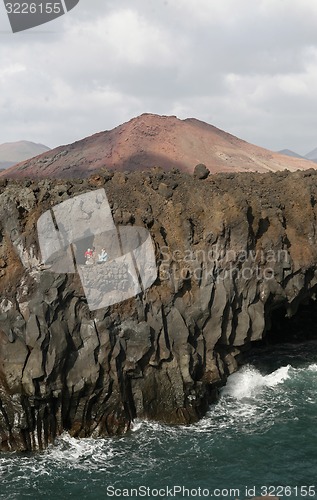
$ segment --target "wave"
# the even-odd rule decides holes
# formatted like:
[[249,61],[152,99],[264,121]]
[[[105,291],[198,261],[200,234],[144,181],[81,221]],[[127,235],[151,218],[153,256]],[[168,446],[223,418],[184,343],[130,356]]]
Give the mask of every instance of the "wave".
[[298,420],[298,416],[308,412],[308,405],[313,412],[316,401],[314,388],[317,382],[317,363],[307,365],[296,368],[288,364],[268,374],[264,374],[252,365],[246,365],[228,378],[227,385],[220,392],[220,398],[217,404],[211,406],[206,416],[194,426],[194,432],[206,434],[211,438],[223,435],[230,439],[237,435],[265,434],[276,425],[283,425],[286,429],[289,422]]
[[292,367],[289,365],[280,368],[268,375],[263,375],[254,366],[247,365],[237,372],[233,374],[228,378],[227,385],[222,389],[221,394],[224,396],[231,396],[238,400],[241,399],[251,397],[261,391],[263,388],[274,387],[282,383],[290,377],[290,371]]

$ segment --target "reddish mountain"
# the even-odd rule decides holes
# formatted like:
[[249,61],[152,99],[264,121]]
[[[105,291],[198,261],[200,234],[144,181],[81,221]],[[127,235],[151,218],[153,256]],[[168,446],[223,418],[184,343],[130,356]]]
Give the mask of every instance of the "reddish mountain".
[[168,170],[175,167],[183,171],[192,172],[197,163],[204,163],[213,173],[220,172],[255,171],[261,172],[315,168],[317,164],[304,159],[288,157],[250,144],[211,125],[192,118],[181,120],[173,116],[161,116],[150,114],[144,114],[109,131],[102,132],[69,145],[59,147],[30,160],[22,162],[0,174],[2,176],[18,178],[23,177],[85,177],[102,168],[121,170],[137,170],[159,165]]

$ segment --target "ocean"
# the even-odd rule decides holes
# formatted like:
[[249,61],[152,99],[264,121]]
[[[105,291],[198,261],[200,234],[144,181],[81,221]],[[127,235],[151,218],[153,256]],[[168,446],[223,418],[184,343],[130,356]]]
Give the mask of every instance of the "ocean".
[[208,414],[196,425],[177,427],[142,421],[136,421],[131,432],[124,436],[110,439],[74,439],[65,434],[44,452],[32,454],[0,454],[0,498],[5,500],[24,499],[60,499],[71,498],[86,499],[131,498],[200,498],[243,499],[258,495],[270,494],[294,500],[301,498],[317,498],[317,342],[312,341],[301,344],[288,344],[272,346],[250,354],[246,365],[228,379],[228,383],[221,391],[219,402],[210,407]]

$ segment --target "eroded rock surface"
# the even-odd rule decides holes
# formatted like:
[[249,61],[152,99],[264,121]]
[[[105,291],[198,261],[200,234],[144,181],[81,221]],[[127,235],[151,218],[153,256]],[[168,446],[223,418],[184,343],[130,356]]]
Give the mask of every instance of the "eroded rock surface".
[[[101,436],[119,434],[126,431],[134,418],[147,418],[169,423],[190,423],[200,418],[217,395],[218,388],[237,367],[237,355],[251,342],[262,338],[269,327],[272,310],[282,306],[291,317],[302,301],[313,295],[317,284],[316,208],[317,192],[317,175],[315,171],[269,174],[219,174],[203,179],[173,171],[166,173],[155,167],[147,172],[107,173],[82,181],[0,181],[0,450],[33,450],[43,448],[65,429],[75,436]],[[143,226],[150,231],[155,247],[158,266],[158,277],[153,286],[132,299],[94,312],[89,310],[78,274],[54,274],[41,263],[36,228],[38,217],[51,207],[73,196],[101,187],[105,188],[116,224]]]

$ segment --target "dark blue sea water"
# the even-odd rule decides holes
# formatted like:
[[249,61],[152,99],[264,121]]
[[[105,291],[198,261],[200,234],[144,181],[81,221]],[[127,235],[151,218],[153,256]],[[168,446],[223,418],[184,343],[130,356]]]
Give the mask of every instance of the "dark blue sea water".
[[122,498],[197,498],[244,499],[251,496],[269,493],[294,500],[301,498],[317,498],[317,345],[311,342],[305,344],[270,348],[259,357],[250,358],[249,364],[230,377],[218,403],[210,408],[208,415],[196,425],[185,427],[172,427],[146,422],[135,422],[133,431],[124,437],[113,439],[74,439],[65,434],[57,441],[55,446],[40,454],[0,454],[0,498],[5,500],[22,499],[63,499],[68,498],[93,499]]

